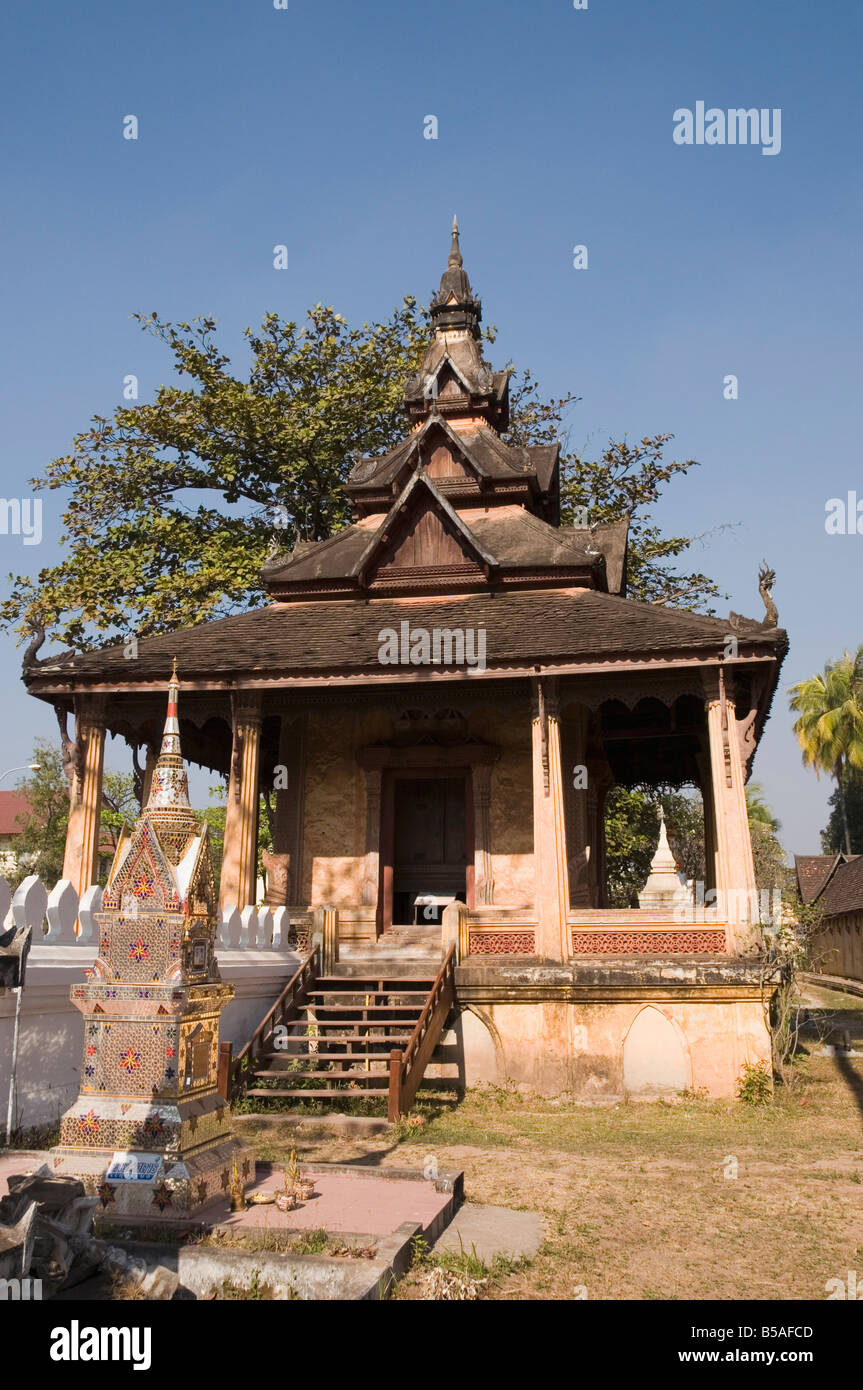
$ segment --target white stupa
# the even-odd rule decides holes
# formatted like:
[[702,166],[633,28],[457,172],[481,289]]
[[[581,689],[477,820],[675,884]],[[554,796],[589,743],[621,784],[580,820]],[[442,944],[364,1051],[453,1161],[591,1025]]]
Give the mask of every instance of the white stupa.
[[663,809],[660,805],[660,833],[656,851],[651,862],[649,876],[645,885],[638,895],[640,909],[670,910],[680,905],[691,905],[693,900],[691,886],[679,871],[668,841]]

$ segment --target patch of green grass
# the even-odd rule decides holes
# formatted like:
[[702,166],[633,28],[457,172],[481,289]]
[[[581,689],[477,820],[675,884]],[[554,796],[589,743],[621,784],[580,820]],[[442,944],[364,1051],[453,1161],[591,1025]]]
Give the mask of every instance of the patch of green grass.
[[319,1228],[293,1240],[290,1248],[292,1253],[312,1255],[325,1253],[332,1242],[325,1228]]
[[59,1120],[55,1123],[14,1130],[10,1136],[9,1149],[42,1150],[51,1148],[59,1144],[60,1130]]
[[260,1283],[259,1271],[253,1269],[248,1287],[236,1284],[226,1278],[222,1283],[219,1298],[228,1301],[266,1301],[273,1300],[275,1296],[271,1286]]

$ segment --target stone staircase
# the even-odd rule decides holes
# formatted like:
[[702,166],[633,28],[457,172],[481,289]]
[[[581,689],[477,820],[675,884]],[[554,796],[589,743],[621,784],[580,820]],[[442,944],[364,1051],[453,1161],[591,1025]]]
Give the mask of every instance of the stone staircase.
[[390,978],[418,977],[435,979],[441,963],[441,926],[424,924],[419,926],[396,926],[386,929],[375,942],[340,946],[339,962],[333,973],[338,976],[363,974],[371,978],[385,975]]

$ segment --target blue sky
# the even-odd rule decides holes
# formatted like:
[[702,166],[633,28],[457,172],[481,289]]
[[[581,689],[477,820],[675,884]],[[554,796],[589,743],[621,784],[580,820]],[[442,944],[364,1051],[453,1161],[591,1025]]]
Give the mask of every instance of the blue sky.
[[[7,0],[2,21],[3,187],[2,493],[26,496],[26,480],[68,449],[74,432],[119,404],[125,374],[137,374],[143,399],[170,373],[167,355],[129,316],[154,310],[170,320],[216,315],[221,342],[243,367],[242,329],[271,309],[294,319],[320,299],[354,320],[384,317],[407,291],[426,302],[443,269],[452,212],[459,215],[466,268],[499,335],[492,358],[529,366],[549,394],[578,393],[571,438],[599,449],[608,438],[673,430],[675,455],[698,457],[703,467],[670,490],[657,515],[668,531],[711,532],[692,557],[723,586],[734,609],[760,617],[756,570],[765,556],[777,571],[776,601],[792,645],[755,771],[781,821],[786,849],[816,851],[830,786],[801,768],[784,689],[863,639],[858,615],[863,535],[827,536],[824,502],[863,485],[859,459],[860,152],[860,7],[787,0],[729,0],[723,5],[597,0],[577,12],[569,0],[442,0],[431,6],[376,0],[292,0],[283,12],[269,0],[158,0],[45,7]],[[675,109],[716,106],[782,109],[782,150],[771,158],[755,146],[676,146],[672,136]],[[0,638],[6,668],[0,771],[23,761],[36,735],[55,736],[54,713],[24,695],[14,641]],[[45,493],[43,544],[1,536],[3,575],[54,562],[62,500]],[[274,271],[272,247],[289,246],[289,270]],[[573,245],[588,245],[589,269],[572,269]],[[122,139],[125,115],[138,115],[139,140]],[[723,378],[739,377],[739,400],[723,400]],[[108,762],[126,768],[129,751],[114,741]],[[438,140],[422,138],[426,115],[438,117]]]

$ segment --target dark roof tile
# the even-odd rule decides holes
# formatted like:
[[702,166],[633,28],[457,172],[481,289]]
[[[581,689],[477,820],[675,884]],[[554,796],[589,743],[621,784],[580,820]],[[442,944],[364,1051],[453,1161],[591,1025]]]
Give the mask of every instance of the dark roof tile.
[[[379,630],[409,620],[413,627],[486,629],[488,670],[581,659],[629,659],[690,652],[718,655],[731,629],[727,621],[645,604],[587,589],[496,591],[423,599],[315,600],[278,603],[175,633],[140,640],[137,661],[129,664],[120,645],[83,654],[64,653],[27,670],[28,685],[46,676],[112,679],[118,685],[167,674],[176,654],[181,672],[189,676],[261,672],[271,676],[309,676],[333,671],[346,674],[378,671]],[[749,640],[763,648],[766,655],[784,651],[785,633],[780,629],[754,631]]]
[[840,914],[859,912],[863,914],[863,855],[859,855],[837,865],[819,900],[824,908],[825,916],[830,917]]

